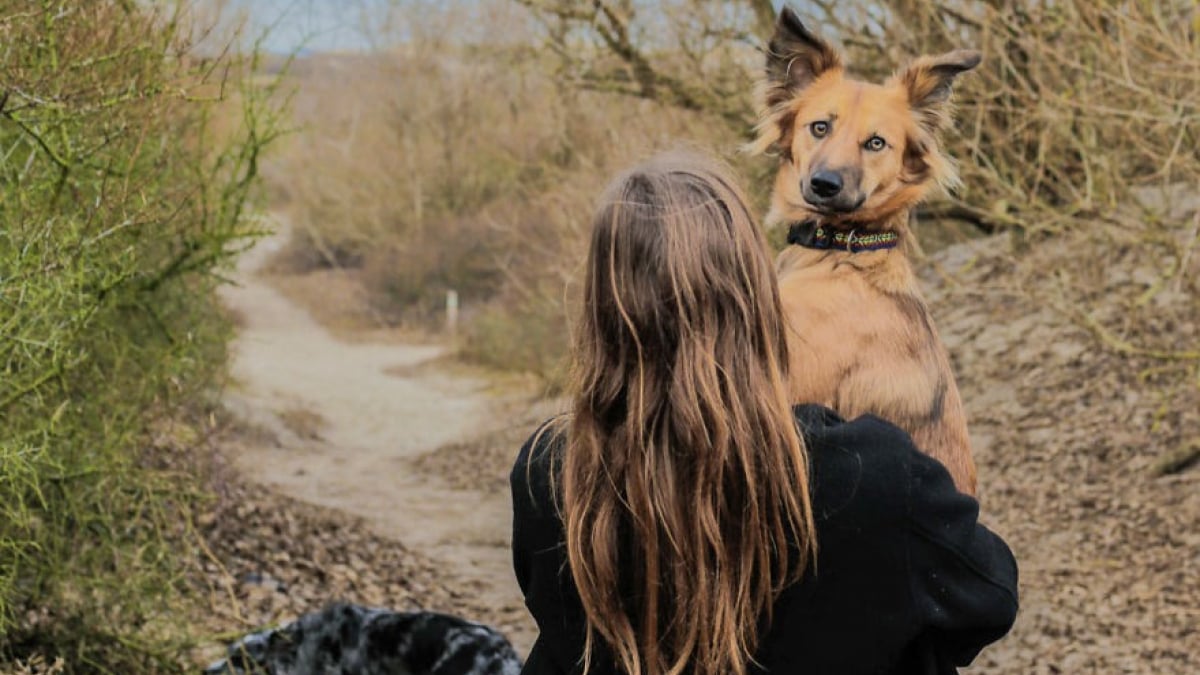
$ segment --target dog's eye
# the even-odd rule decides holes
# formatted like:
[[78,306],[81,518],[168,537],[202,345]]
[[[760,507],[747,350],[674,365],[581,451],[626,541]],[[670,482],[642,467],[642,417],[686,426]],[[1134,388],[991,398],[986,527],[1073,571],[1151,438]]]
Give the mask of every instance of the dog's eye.
[[826,121],[815,121],[810,126],[812,135],[817,138],[821,138],[827,135],[829,131],[829,123]]
[[876,135],[871,137],[865,142],[864,146],[868,151],[877,152],[883,150],[887,145],[885,140],[881,137]]

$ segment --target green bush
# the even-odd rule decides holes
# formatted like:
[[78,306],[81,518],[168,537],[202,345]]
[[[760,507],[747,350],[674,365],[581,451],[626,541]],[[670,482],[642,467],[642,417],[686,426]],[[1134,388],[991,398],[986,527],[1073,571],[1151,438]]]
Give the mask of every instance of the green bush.
[[494,302],[487,305],[468,323],[462,353],[466,359],[495,369],[536,374],[543,382],[548,393],[559,390],[565,383],[566,367],[563,356],[569,348],[567,326],[560,298],[543,297],[540,302],[527,298],[512,302]]
[[191,495],[182,479],[158,466],[149,453],[151,427],[200,401],[221,369],[229,326],[217,309],[212,292],[221,270],[253,231],[247,214],[260,152],[274,132],[274,119],[263,94],[242,87],[247,64],[198,56],[189,39],[196,29],[184,6],[99,0],[91,2],[0,0],[0,278],[0,642],[10,656],[31,645],[58,651],[78,670],[162,669],[174,659],[163,647],[162,611],[180,585],[180,562],[176,550]]

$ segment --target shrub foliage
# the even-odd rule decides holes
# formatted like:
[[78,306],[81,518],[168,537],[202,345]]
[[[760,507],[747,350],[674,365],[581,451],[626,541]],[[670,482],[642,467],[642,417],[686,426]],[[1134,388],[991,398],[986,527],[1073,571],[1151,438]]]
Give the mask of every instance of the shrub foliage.
[[178,584],[177,542],[190,495],[183,482],[148,458],[152,427],[200,400],[220,370],[228,327],[215,306],[212,291],[221,269],[252,232],[247,213],[261,150],[274,132],[272,112],[260,94],[237,90],[244,69],[231,56],[203,57],[192,47],[198,28],[182,4],[59,0],[0,0],[0,317],[0,641],[10,652],[58,634],[70,640],[50,647],[81,668],[127,670],[135,663],[169,664],[174,658],[162,650],[161,612]]

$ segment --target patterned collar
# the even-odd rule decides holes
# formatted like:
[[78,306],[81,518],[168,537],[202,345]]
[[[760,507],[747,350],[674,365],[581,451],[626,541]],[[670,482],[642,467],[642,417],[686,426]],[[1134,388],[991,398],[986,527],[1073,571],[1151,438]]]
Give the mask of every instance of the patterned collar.
[[791,224],[787,238],[787,243],[818,250],[843,249],[850,253],[891,249],[899,244],[899,235],[892,231],[863,234],[858,234],[856,230],[840,231],[821,225],[815,220],[811,219]]

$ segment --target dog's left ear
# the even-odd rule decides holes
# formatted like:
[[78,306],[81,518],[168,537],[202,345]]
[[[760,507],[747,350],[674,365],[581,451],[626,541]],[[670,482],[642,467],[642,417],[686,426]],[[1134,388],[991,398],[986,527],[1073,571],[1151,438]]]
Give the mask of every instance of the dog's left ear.
[[909,103],[921,123],[929,132],[938,132],[950,124],[948,103],[955,78],[960,74],[976,67],[983,60],[980,52],[972,50],[956,50],[937,57],[921,57],[895,76],[895,80],[907,91]]
[[779,14],[774,32],[766,51],[766,75],[768,87],[764,101],[768,107],[773,107],[790,99],[808,86],[825,72],[842,67],[841,59],[837,51],[808,28],[790,7],[785,4]]

